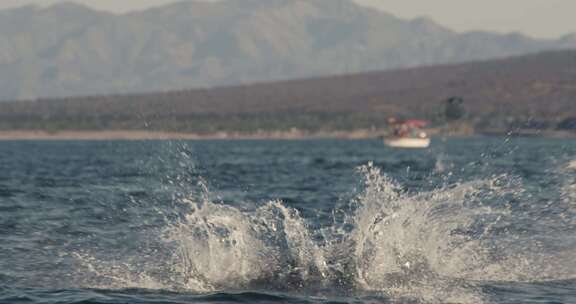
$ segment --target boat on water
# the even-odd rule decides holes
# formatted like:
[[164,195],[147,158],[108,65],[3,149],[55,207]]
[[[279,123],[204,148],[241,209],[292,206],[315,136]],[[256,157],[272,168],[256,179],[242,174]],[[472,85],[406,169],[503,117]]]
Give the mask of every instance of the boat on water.
[[392,127],[392,133],[390,136],[384,137],[384,145],[395,148],[418,149],[428,148],[431,144],[431,140],[427,133],[422,129],[429,124],[428,122],[423,120],[414,120],[396,121],[395,119],[391,119],[389,123]]
[[384,140],[384,144],[390,147],[397,148],[427,148],[430,146],[431,142],[430,138],[408,138],[404,137],[402,138],[385,138]]

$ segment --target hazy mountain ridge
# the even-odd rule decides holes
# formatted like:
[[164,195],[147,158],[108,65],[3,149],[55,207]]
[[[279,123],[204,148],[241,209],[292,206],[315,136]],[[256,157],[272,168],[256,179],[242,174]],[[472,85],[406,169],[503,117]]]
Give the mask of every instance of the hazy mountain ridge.
[[456,33],[444,28],[425,17],[407,21],[379,11],[359,6],[347,0],[256,0],[230,1],[215,2],[184,2],[122,15],[96,11],[80,5],[67,3],[45,8],[29,7],[0,11],[0,99],[21,99],[51,96],[93,95],[128,92],[145,92],[181,88],[206,87],[377,70],[483,59],[529,53],[549,49],[576,48],[576,39],[570,34],[558,40],[535,40],[518,34],[502,35],[484,32]]

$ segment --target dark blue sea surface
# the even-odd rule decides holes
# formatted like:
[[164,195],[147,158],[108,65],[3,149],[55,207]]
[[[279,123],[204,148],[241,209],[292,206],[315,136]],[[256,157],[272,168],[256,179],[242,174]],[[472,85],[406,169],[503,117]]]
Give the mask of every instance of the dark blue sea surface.
[[576,303],[576,141],[565,139],[476,138],[435,140],[430,150],[393,150],[377,140],[230,141],[0,141],[0,303],[434,303]]

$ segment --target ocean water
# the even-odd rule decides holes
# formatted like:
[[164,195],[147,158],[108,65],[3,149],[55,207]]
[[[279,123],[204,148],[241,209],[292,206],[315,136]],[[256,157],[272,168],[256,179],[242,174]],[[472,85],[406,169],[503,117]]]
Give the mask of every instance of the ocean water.
[[392,150],[376,140],[242,141],[119,141],[0,142],[0,303],[395,303],[576,303],[576,167],[576,140],[552,139],[477,138],[437,140],[429,150]]

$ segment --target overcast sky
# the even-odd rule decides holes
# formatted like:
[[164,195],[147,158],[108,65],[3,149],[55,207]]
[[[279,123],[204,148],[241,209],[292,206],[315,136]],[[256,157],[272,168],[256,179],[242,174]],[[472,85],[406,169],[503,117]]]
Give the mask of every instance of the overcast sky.
[[[532,36],[554,38],[570,32],[576,32],[576,0],[355,0],[356,2],[377,7],[401,17],[412,18],[419,16],[429,16],[437,22],[457,31],[476,30],[487,30],[503,32],[519,31]],[[97,8],[122,12],[175,2],[177,0],[72,0],[74,1],[90,5]],[[62,0],[0,0],[0,8],[12,7],[32,3],[47,5]],[[228,0],[232,1],[243,1],[241,0]]]

